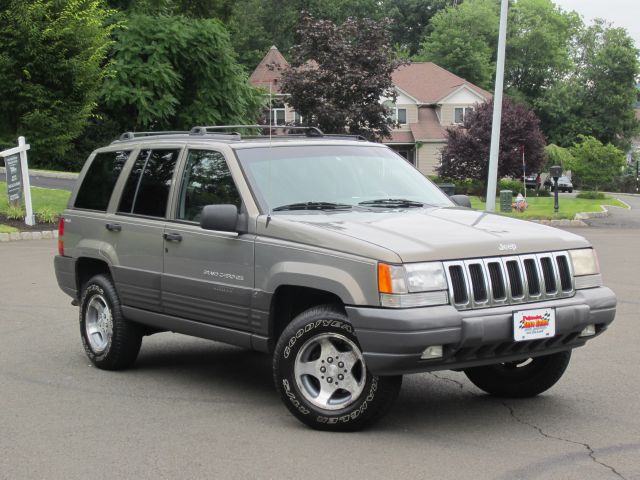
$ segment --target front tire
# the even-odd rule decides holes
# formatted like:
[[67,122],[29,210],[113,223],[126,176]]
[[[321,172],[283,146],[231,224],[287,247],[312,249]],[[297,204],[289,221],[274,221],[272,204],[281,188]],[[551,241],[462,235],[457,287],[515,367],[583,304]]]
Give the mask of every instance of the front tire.
[[98,368],[108,370],[117,370],[129,367],[136,359],[141,345],[142,335],[139,327],[125,319],[122,314],[119,298],[112,281],[108,276],[100,274],[93,277],[84,285],[80,305],[80,327],[81,337],[84,349],[91,362]]
[[554,354],[494,365],[470,368],[464,371],[469,380],[480,389],[492,395],[511,398],[523,398],[535,396],[549,389],[562,377],[570,361],[571,350]]
[[367,370],[360,347],[345,313],[338,307],[325,305],[312,308],[298,315],[286,328],[277,342],[273,360],[273,374],[276,387],[287,407],[294,416],[307,425],[318,430],[337,431],[355,431],[370,425],[388,412],[401,389],[402,376],[384,377],[374,376]]

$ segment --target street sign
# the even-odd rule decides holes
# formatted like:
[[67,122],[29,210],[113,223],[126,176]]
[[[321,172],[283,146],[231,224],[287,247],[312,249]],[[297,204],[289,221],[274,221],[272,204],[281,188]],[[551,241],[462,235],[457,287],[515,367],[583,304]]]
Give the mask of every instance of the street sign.
[[6,176],[7,190],[8,198],[10,203],[19,202],[22,198],[22,174],[20,162],[20,154],[15,154],[5,158]]
[[[25,219],[25,224],[31,226],[35,225],[35,218],[33,214],[29,174],[28,173],[27,152],[31,146],[25,143],[25,137],[18,137],[18,146],[4,151],[0,151],[0,157],[4,158],[7,172],[7,188],[10,201],[12,196],[18,200],[22,199],[20,191],[24,194],[24,201],[26,214]],[[20,160],[16,167],[14,159],[16,157]]]

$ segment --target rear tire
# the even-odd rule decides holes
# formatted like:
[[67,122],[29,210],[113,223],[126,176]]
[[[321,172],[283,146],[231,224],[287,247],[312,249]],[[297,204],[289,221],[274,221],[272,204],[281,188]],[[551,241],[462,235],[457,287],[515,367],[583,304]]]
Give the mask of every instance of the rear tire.
[[119,298],[112,281],[108,276],[101,274],[93,277],[84,285],[80,305],[80,329],[82,342],[87,356],[96,367],[107,370],[117,370],[129,367],[136,359],[141,345],[142,337],[141,329],[135,324],[127,321],[122,314]]
[[392,406],[401,388],[402,376],[382,377],[374,376],[367,370],[359,344],[345,313],[340,307],[325,305],[312,308],[298,315],[286,328],[278,340],[273,357],[273,372],[275,385],[288,409],[298,420],[315,429],[330,431],[355,431],[370,425],[386,414]]
[[570,361],[571,350],[559,353],[512,362],[466,369],[464,372],[471,382],[482,390],[492,395],[503,397],[518,398],[533,397],[545,391],[551,387],[562,377]]

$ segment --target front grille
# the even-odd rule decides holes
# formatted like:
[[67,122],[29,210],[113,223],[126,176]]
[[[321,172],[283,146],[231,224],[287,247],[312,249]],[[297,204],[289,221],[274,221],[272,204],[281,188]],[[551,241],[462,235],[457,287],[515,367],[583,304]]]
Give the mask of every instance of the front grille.
[[444,262],[451,297],[455,307],[461,310],[533,302],[572,296],[574,292],[573,277],[567,251],[532,254]]

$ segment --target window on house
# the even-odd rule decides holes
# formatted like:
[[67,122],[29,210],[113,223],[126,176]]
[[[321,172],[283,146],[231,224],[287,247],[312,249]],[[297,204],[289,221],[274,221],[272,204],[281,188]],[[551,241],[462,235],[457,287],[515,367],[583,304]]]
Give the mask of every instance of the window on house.
[[454,123],[458,124],[462,124],[469,113],[473,112],[473,107],[456,107],[454,110]]
[[396,123],[403,125],[407,124],[407,108],[400,108],[392,102],[388,100],[389,101],[385,101],[383,105],[387,108],[390,118]]
[[407,123],[407,109],[405,108],[396,108],[396,122],[402,125],[406,125]]
[[279,126],[284,126],[286,122],[285,113],[285,108],[273,108],[271,111],[271,121],[272,125]]
[[294,112],[294,123],[297,125],[302,125],[303,121],[303,119],[301,115],[297,112]]

